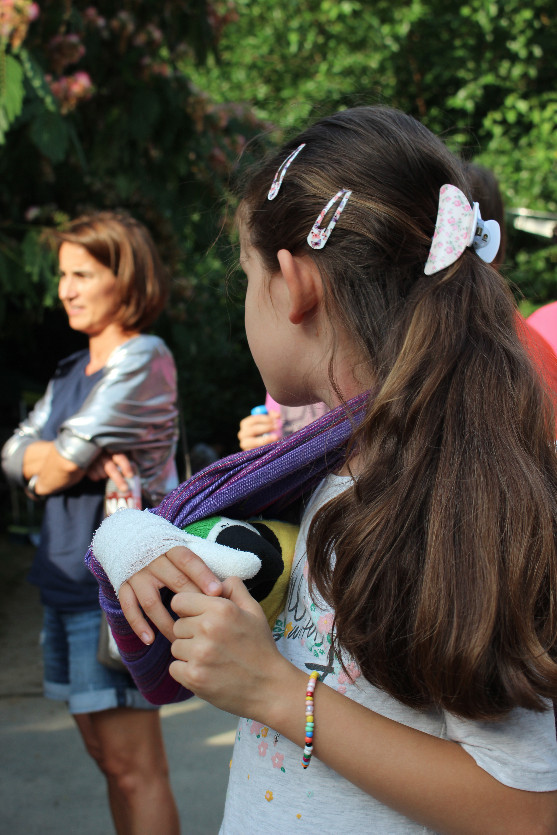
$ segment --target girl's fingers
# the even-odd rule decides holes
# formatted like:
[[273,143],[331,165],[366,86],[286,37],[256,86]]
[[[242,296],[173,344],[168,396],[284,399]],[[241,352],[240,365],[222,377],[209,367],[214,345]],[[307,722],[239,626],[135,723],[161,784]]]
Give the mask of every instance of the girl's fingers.
[[191,640],[185,638],[180,639],[175,639],[172,644],[171,650],[172,652],[172,656],[177,660],[185,662],[189,661],[189,656],[188,652],[191,646]]
[[267,619],[259,603],[251,595],[243,581],[237,577],[229,577],[222,582],[222,597],[229,600],[241,609],[256,617],[267,625]]
[[215,601],[222,602],[221,598],[217,598],[208,600],[202,595],[185,592],[174,596],[171,602],[171,607],[176,614],[182,618],[191,618],[203,614],[211,608],[211,605],[215,606]]
[[268,690],[269,671],[275,669],[278,652],[263,611],[238,578],[231,578],[223,582],[223,596],[215,597],[188,593],[176,594],[171,605],[180,618],[174,624],[174,639],[171,650],[175,660],[168,669],[173,678],[185,687],[221,709],[240,715],[251,715],[252,707],[262,699],[263,690]]
[[201,597],[200,590],[210,595],[218,594],[223,586],[200,558],[184,547],[176,547],[154,560],[146,567],[135,574],[120,588],[119,597],[123,612],[135,634],[146,644],[153,643],[154,631],[147,621],[146,616],[171,642],[174,638],[174,620],[161,599],[160,588],[167,588],[176,593],[189,592],[192,597]]
[[[153,577],[144,569],[129,579],[127,583],[120,587],[119,596],[123,611],[134,632],[145,643],[151,643],[154,638],[154,634],[145,619],[144,614],[171,642],[174,637],[173,626],[174,622],[172,617],[161,600],[159,587]],[[129,615],[122,599],[122,591],[125,586],[129,587],[136,601],[131,601],[131,597],[126,590],[126,601],[128,605]],[[146,632],[152,637],[150,641],[146,641],[144,636]]]
[[[221,583],[222,592],[219,597],[209,599],[202,595],[185,592],[175,595],[171,602],[172,609],[181,618],[189,619],[210,613],[221,613],[224,618],[229,617],[230,605],[227,600],[244,611],[261,618],[266,622],[266,618],[259,604],[250,594],[242,580],[236,577],[229,577]],[[187,637],[180,633],[179,637]]]
[[126,581],[120,588],[119,593],[119,601],[125,617],[134,632],[141,641],[149,646],[154,640],[154,634],[152,629],[145,619],[139,606],[134,591]]
[[184,591],[199,591],[198,585],[183,572],[168,555],[170,551],[166,554],[162,554],[134,576],[139,576],[151,578],[157,588],[165,587],[176,593]]
[[[182,546],[176,546],[168,551],[166,555],[171,562],[181,573],[186,579],[194,583],[197,588],[205,594],[212,596],[220,595],[222,590],[222,584],[219,580],[200,558],[189,549]],[[172,588],[175,592],[185,590],[183,583],[182,588]]]
[[278,414],[274,412],[267,415],[259,415],[249,416],[243,419],[240,423],[240,430],[238,434],[240,445],[243,450],[253,449],[267,444],[277,440],[279,436],[278,429]]
[[251,438],[248,440],[241,441],[241,449],[246,451],[264,446],[274,442],[279,439],[279,435],[276,433],[269,433],[267,434]]

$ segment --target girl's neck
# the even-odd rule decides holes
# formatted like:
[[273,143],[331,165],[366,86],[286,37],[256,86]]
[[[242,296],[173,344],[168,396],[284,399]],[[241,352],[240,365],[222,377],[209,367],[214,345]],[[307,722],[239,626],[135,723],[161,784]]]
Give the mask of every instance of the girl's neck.
[[138,331],[125,331],[119,326],[115,324],[108,327],[100,333],[89,337],[89,347],[90,359],[85,370],[86,375],[89,376],[95,373],[104,367],[113,351],[118,347],[131,339],[139,335]]

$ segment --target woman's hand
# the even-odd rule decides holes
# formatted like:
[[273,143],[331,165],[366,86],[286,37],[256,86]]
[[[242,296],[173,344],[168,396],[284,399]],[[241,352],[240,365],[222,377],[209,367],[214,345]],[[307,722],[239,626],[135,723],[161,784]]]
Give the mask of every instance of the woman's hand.
[[239,445],[242,450],[248,450],[266,445],[275,441],[281,437],[280,430],[280,414],[274,410],[266,414],[249,415],[240,422],[240,428],[238,433]]
[[174,625],[175,640],[172,645],[172,653],[176,660],[170,665],[169,670],[174,679],[197,695],[221,709],[239,715],[254,718],[265,715],[269,704],[273,699],[277,681],[284,680],[283,666],[292,666],[278,652],[263,611],[239,578],[229,578],[223,582],[222,597],[211,597],[186,593],[177,594],[172,601],[172,608],[181,617]]
[[170,641],[174,640],[174,620],[161,600],[160,590],[165,587],[176,593],[185,591],[212,596],[221,594],[222,584],[200,558],[187,548],[178,545],[154,560],[146,567],[137,572],[119,588],[119,600],[124,614],[135,634],[147,645],[152,643],[155,636],[152,628],[145,618],[144,613]]
[[103,451],[91,464],[86,471],[87,476],[94,481],[104,480],[111,477],[120,491],[126,491],[127,487],[126,478],[130,478],[134,475],[134,471],[128,457],[122,453],[116,453],[112,454]]

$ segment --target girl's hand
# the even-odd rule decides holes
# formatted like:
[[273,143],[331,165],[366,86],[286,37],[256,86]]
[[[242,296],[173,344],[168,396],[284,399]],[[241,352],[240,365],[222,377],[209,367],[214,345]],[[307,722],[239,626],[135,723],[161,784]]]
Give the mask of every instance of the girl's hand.
[[221,595],[222,584],[201,559],[190,550],[178,545],[154,560],[146,567],[137,572],[119,588],[119,600],[124,614],[135,634],[147,645],[153,642],[155,634],[142,613],[147,616],[170,641],[174,640],[174,621],[161,599],[160,592],[161,588],[167,588],[176,593],[186,591],[193,593],[211,595]]
[[248,450],[266,445],[280,439],[280,413],[271,411],[267,414],[249,415],[240,422],[240,428],[238,434],[239,445],[242,450]]
[[172,601],[172,608],[181,617],[174,625],[175,640],[172,646],[172,653],[176,660],[169,666],[169,671],[175,680],[205,700],[222,709],[237,715],[255,718],[265,715],[270,700],[274,699],[275,683],[285,676],[281,672],[284,665],[292,666],[278,652],[263,611],[238,578],[229,578],[223,582],[222,596],[213,598],[187,593],[178,594]]

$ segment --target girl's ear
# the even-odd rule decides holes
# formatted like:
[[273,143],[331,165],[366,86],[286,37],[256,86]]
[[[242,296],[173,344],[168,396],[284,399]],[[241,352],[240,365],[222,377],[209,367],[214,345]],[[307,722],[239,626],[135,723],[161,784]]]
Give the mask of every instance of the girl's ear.
[[290,304],[289,311],[289,319],[292,324],[301,324],[305,318],[315,310],[322,297],[322,286],[321,277],[313,261],[308,256],[293,256],[287,249],[282,249],[277,254],[282,275],[286,283],[289,295]]

